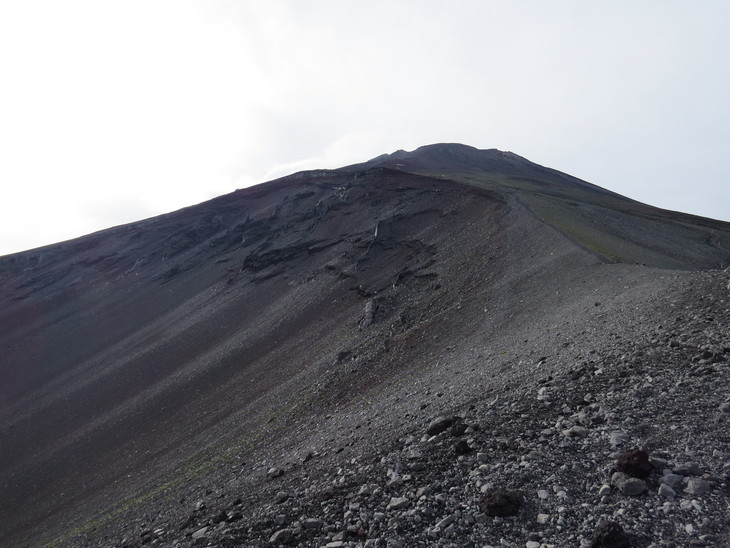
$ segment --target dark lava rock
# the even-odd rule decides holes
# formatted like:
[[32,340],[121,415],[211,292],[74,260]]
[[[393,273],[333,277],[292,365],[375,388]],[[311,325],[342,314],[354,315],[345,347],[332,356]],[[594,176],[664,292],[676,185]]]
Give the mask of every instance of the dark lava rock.
[[455,421],[454,417],[444,416],[439,416],[431,421],[427,428],[426,433],[431,436],[439,434],[447,430]]
[[465,440],[460,440],[455,443],[454,449],[457,455],[464,455],[469,453],[473,450]]
[[226,521],[228,517],[227,513],[225,511],[221,511],[213,517],[213,523],[216,524]]
[[283,469],[276,467],[271,467],[267,472],[267,477],[270,479],[274,479],[280,477],[285,473]]
[[465,434],[468,427],[468,425],[461,421],[457,421],[452,424],[450,431],[450,435],[455,437],[459,437]]
[[241,512],[237,511],[232,511],[234,512],[228,512],[226,522],[228,523],[232,523],[239,520],[243,519],[243,515]]
[[624,532],[621,526],[618,523],[611,521],[599,523],[594,533],[591,548],[631,548],[631,543],[630,536]]
[[647,452],[639,449],[634,449],[621,455],[618,460],[617,464],[617,468],[619,471],[636,478],[644,478],[648,477],[652,470],[652,469]]
[[295,538],[291,530],[287,529],[283,529],[275,532],[269,539],[269,543],[274,544],[292,545],[295,541]]
[[519,492],[500,489],[494,489],[486,492],[480,501],[480,510],[490,516],[498,516],[503,517],[517,514],[522,503],[522,497]]

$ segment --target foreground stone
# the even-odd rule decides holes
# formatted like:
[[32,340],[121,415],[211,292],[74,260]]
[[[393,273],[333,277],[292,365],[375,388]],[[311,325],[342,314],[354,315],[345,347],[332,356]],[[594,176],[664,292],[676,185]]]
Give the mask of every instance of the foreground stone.
[[631,477],[622,472],[616,472],[612,477],[612,484],[623,494],[629,496],[637,496],[647,491],[647,485],[645,481],[635,477]]
[[653,468],[649,461],[649,457],[647,452],[639,449],[635,449],[622,454],[619,458],[617,464],[617,469],[621,472],[633,477],[642,479],[649,476]]
[[611,521],[599,523],[594,533],[591,548],[631,548],[631,540],[629,535],[625,533],[621,526],[618,523]]
[[447,430],[455,421],[454,417],[444,416],[439,416],[432,420],[429,424],[426,430],[426,433],[431,436],[437,435]]
[[497,489],[486,491],[480,502],[480,507],[481,511],[490,516],[497,516],[502,517],[511,516],[517,514],[522,503],[522,497],[519,492]]
[[410,501],[404,497],[393,497],[389,502],[385,510],[399,510],[407,507],[410,505]]
[[295,541],[292,531],[288,529],[282,529],[277,531],[270,537],[269,542],[276,544],[291,544]]
[[710,483],[704,479],[698,478],[690,478],[687,483],[687,487],[685,489],[685,493],[692,495],[702,495],[706,493],[710,490]]

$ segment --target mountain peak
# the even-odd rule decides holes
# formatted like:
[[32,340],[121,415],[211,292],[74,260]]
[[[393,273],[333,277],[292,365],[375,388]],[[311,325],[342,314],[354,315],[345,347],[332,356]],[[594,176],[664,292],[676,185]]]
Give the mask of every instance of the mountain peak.
[[519,163],[532,164],[529,161],[515,154],[496,149],[478,149],[471,146],[458,143],[437,143],[419,147],[411,152],[401,149],[389,154],[384,154],[365,162],[344,168],[349,170],[353,168],[362,169],[370,167],[388,167],[392,168],[405,167],[416,167],[426,169],[435,169],[439,168],[449,171],[456,169],[480,170],[495,169],[501,164]]
[[[595,493],[584,485],[601,483],[614,462],[607,451],[605,420],[617,416],[626,436],[678,463],[726,446],[727,428],[697,428],[697,417],[721,417],[730,384],[722,342],[728,338],[727,273],[670,272],[644,266],[692,270],[729,265],[730,224],[665,211],[621,197],[508,152],[450,143],[397,151],[349,168],[305,172],[241,190],[169,214],[0,259],[0,486],[0,528],[5,546],[76,546],[166,544],[206,543],[219,546],[326,545],[337,535],[360,543],[362,530],[381,547],[397,534],[408,545],[431,545],[441,514],[410,520],[406,504],[416,486],[432,485],[443,509],[470,508],[474,527],[457,527],[449,538],[457,545],[485,545],[495,536],[491,524],[478,524],[478,491],[478,450],[490,454],[490,481],[525,492],[528,510],[503,523],[498,534],[518,546],[536,505],[557,516],[562,501],[533,495],[559,480],[582,513],[570,527],[546,529],[545,537],[562,546],[575,544],[575,527],[609,518],[625,500],[612,491],[610,504],[595,505]],[[722,459],[703,459],[712,495],[702,500],[711,535],[721,544],[728,497],[721,494]],[[412,484],[387,483],[381,493],[361,488],[357,498],[364,527],[336,520],[361,485],[382,485],[405,457]],[[458,434],[474,424],[473,433],[457,441],[448,433],[432,440],[428,426],[436,416],[458,417]],[[515,445],[495,442],[495,436],[517,439],[531,466],[529,473],[514,475]],[[651,526],[655,546],[674,535],[679,513]],[[597,414],[576,432],[563,404]],[[388,517],[399,522],[396,530],[372,517],[391,501]],[[670,397],[679,376],[684,384],[678,398]],[[556,480],[556,463],[567,471]]]

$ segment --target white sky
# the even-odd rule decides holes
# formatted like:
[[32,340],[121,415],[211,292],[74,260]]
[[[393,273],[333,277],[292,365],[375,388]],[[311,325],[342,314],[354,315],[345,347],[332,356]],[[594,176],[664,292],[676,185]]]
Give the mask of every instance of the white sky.
[[239,188],[303,169],[342,166],[388,152],[443,141],[512,151],[531,160],[653,205],[730,221],[730,31],[730,3],[724,1],[634,1],[588,2],[581,0],[368,1],[100,0],[0,0],[0,254],[31,248],[184,207]]

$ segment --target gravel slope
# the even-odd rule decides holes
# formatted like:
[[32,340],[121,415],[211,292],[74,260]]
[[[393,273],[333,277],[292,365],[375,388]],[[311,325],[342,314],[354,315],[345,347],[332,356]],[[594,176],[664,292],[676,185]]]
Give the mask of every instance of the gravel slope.
[[[658,295],[643,285],[626,300],[619,296],[593,305],[592,319],[565,319],[559,336],[548,334],[511,349],[514,354],[498,356],[453,350],[429,371],[380,395],[380,401],[355,401],[318,420],[299,426],[289,440],[273,440],[251,460],[185,492],[174,507],[164,507],[122,526],[108,540],[116,545],[135,546],[148,542],[173,546],[585,546],[725,546],[730,540],[730,427],[730,314],[727,272],[673,276]],[[619,457],[637,448],[648,453],[649,476],[629,480],[616,474]],[[516,515],[490,516],[487,495],[500,488],[519,494]],[[614,522],[624,534],[601,540],[602,522]],[[441,416],[454,422],[441,432],[430,423]]]
[[[382,165],[303,173],[228,195],[175,213],[46,248],[0,258],[0,344],[5,383],[0,388],[0,546],[264,546],[273,545],[332,546],[610,546],[721,545],[727,544],[728,274],[720,271],[692,272],[717,260],[730,229],[721,223],[655,211],[509,154],[429,147],[430,163],[405,155],[414,167],[444,170],[455,157],[477,182],[413,173]],[[608,226],[613,247],[649,254],[655,264],[680,264],[682,271],[616,262],[585,243]],[[640,477],[617,475],[621,454],[634,449]],[[439,416],[454,423],[441,433],[428,426]],[[652,249],[652,235],[659,230],[669,234]],[[599,529],[615,540],[594,540]]]

